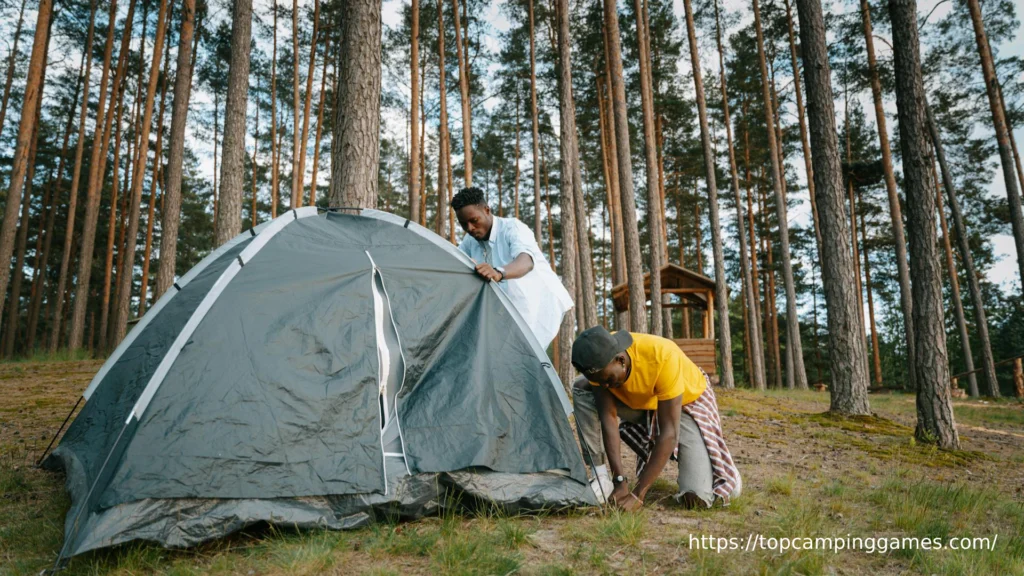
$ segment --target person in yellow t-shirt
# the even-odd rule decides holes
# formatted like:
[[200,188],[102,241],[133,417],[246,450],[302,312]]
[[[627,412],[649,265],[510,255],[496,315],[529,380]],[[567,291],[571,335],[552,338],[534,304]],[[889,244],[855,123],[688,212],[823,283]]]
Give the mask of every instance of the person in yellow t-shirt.
[[[585,330],[576,338],[572,350],[572,364],[582,375],[573,384],[573,402],[581,441],[585,444],[584,456],[597,473],[592,485],[599,501],[609,501],[627,510],[640,508],[647,492],[678,446],[678,480],[680,501],[691,507],[701,503],[708,507],[714,502],[712,464],[698,425],[681,407],[699,399],[709,384],[707,375],[670,340],[653,335],[620,331],[613,335],[600,326]],[[619,421],[626,421],[646,425],[651,411],[655,412],[659,431],[647,462],[631,491],[624,476],[621,459]],[[741,485],[738,474],[733,496],[739,495]]]

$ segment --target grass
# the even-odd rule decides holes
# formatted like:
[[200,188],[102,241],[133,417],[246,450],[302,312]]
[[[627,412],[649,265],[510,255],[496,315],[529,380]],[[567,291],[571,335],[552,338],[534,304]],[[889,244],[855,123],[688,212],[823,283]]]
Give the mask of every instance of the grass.
[[[725,509],[683,510],[668,497],[677,491],[673,464],[654,485],[640,513],[593,509],[518,517],[493,508],[466,509],[456,497],[445,501],[438,516],[411,522],[381,521],[365,528],[344,532],[292,530],[286,527],[258,527],[187,550],[165,550],[151,545],[135,543],[85,554],[71,560],[66,574],[270,575],[313,574],[535,574],[542,575],[639,573],[728,574],[829,574],[833,573],[1024,574],[1024,505],[1016,491],[1024,456],[1024,442],[1006,434],[1021,433],[1023,405],[1013,400],[986,403],[958,399],[954,410],[961,425],[964,451],[946,451],[911,441],[915,410],[913,396],[897,394],[871,395],[873,417],[841,418],[827,414],[828,395],[820,392],[756,391],[718,391],[726,436],[744,479],[744,494]],[[9,400],[0,407],[0,575],[35,574],[50,565],[62,543],[64,518],[69,505],[62,477],[37,470],[31,465],[101,362],[76,358],[0,363],[0,376]],[[899,549],[882,552],[777,549],[713,551],[690,540],[704,536],[745,541],[750,534],[773,538],[793,537],[960,538],[998,538],[994,550],[939,550]]]

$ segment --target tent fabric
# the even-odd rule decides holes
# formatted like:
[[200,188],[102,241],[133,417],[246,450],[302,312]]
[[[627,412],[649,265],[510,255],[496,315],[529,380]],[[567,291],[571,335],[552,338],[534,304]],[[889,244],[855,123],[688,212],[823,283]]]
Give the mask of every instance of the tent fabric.
[[46,465],[65,470],[72,501],[65,528],[64,557],[137,538],[171,546],[190,546],[264,520],[303,527],[347,528],[363,525],[381,514],[413,519],[436,511],[449,491],[518,510],[594,504],[580,454],[568,423],[568,401],[548,358],[501,291],[481,280],[455,248],[426,229],[389,214],[365,209],[360,216],[305,209],[288,212],[260,230],[244,233],[145,318],[129,337],[131,342],[108,360],[103,376]]

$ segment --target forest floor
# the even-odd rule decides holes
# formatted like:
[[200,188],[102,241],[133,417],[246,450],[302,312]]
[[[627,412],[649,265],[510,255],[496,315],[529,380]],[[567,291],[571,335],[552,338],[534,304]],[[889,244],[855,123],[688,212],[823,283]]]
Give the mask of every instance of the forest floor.
[[[1016,400],[956,400],[955,411],[964,451],[946,452],[911,440],[916,411],[912,394],[871,394],[872,417],[849,419],[827,416],[828,394],[820,392],[756,392],[717,390],[726,438],[744,479],[744,493],[727,508],[686,512],[672,501],[673,474],[667,470],[650,495],[645,509],[632,515],[595,509],[514,517],[493,513],[450,513],[416,522],[380,525],[346,532],[284,530],[264,527],[181,552],[138,543],[82,555],[72,560],[66,574],[348,574],[590,574],[594,573],[799,574],[1024,574],[1024,404]],[[94,361],[0,363],[0,574],[35,574],[52,564],[62,541],[62,529],[69,502],[63,487],[63,476],[38,470],[32,465],[101,363]],[[746,550],[748,539],[767,538],[940,538],[945,550],[887,550],[847,550],[779,550],[780,541],[771,549]],[[965,551],[948,549],[949,538],[988,538],[993,549]],[[720,552],[700,544],[700,537],[734,538],[740,549]]]

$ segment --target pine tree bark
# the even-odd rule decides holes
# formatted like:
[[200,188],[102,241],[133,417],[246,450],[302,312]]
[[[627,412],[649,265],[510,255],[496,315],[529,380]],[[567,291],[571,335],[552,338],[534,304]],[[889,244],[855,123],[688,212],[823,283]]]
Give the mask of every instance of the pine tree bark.
[[823,14],[820,0],[796,0],[797,5],[807,103],[808,124],[811,146],[815,152],[812,158],[816,194],[822,238],[821,270],[828,314],[828,349],[832,377],[830,410],[842,414],[868,415],[870,411],[867,397],[868,375],[865,342],[860,336],[851,248],[849,244],[849,229],[844,215],[842,174],[835,123],[834,106]]
[[535,0],[526,0],[528,11],[530,46],[530,85],[532,128],[532,167],[534,186],[534,229],[535,239],[539,245],[542,241],[541,212],[541,196],[539,140],[539,117],[537,99],[536,60],[535,53],[535,39],[536,33],[535,29],[534,8]]
[[916,0],[889,0],[889,12],[891,18],[899,130],[907,204],[914,322],[918,368],[917,412],[918,420],[915,436],[921,441],[934,442],[945,449],[958,449],[960,445],[952,409],[939,260],[936,252],[935,199],[928,185],[928,166],[932,163],[927,144],[928,132],[925,95],[920,64]]
[[933,171],[933,176],[936,180],[936,204],[939,216],[947,273],[949,280],[951,292],[951,299],[954,305],[954,313],[960,339],[962,353],[964,357],[964,366],[967,373],[969,394],[973,397],[979,397],[979,392],[969,335],[963,308],[960,286],[951,246],[947,221],[942,203],[942,188],[938,185],[937,176]]
[[[708,126],[706,104],[691,1],[684,0],[684,6],[694,84],[697,102],[709,205],[709,216],[711,231],[715,273],[715,303],[718,315],[720,358],[720,385],[725,388],[734,388],[731,334],[728,311],[728,295],[725,274],[724,252],[719,218],[716,171],[714,152],[711,146],[711,137]],[[652,297],[652,302],[659,300]]]
[[[168,33],[164,57],[164,70],[161,82],[160,94],[160,103],[157,124],[157,132],[154,153],[154,164],[148,206],[146,240],[143,256],[142,274],[140,284],[140,292],[138,317],[143,317],[147,308],[147,299],[151,262],[155,213],[155,208],[157,201],[157,193],[160,189],[165,188],[162,184],[164,173],[162,158],[163,154],[163,138],[165,115],[168,78],[170,74],[170,55],[171,51],[170,40],[173,35]],[[173,21],[173,5],[168,21]]]
[[[20,317],[22,285],[28,231],[30,224],[29,219],[37,158],[42,98],[37,101],[34,113],[35,118],[28,159],[28,167],[21,206],[21,216],[16,237],[15,254],[15,264],[12,275],[7,327],[3,336],[3,356],[9,358],[13,356],[16,341],[20,340],[18,333],[18,329]],[[45,86],[46,67],[44,67],[41,85]]]
[[650,241],[650,271],[651,333],[661,336],[665,335],[662,309],[661,284],[660,271],[664,265],[665,246],[662,234],[663,230],[659,217],[664,208],[661,198],[657,167],[658,165],[653,104],[653,96],[651,76],[651,61],[644,15],[644,10],[640,0],[633,0],[637,19],[637,33],[643,126],[647,195],[647,223]]
[[[611,75],[612,115],[615,128],[620,192],[627,280],[629,292],[629,329],[634,332],[648,332],[647,312],[635,202],[625,90],[617,9],[614,0],[603,0],[607,50]],[[661,270],[651,270],[652,280]]]
[[[748,360],[748,373],[751,379],[751,385],[755,390],[765,390],[764,357],[763,342],[760,330],[761,319],[758,313],[758,309],[750,267],[745,264],[749,261],[743,204],[740,193],[738,170],[732,133],[721,31],[719,16],[718,0],[715,0],[716,43],[717,42],[724,126],[726,131],[732,189],[737,211],[737,231],[740,254],[740,265],[745,305],[745,331]],[[723,324],[727,322],[720,320]]]
[[[228,76],[225,110],[218,217],[216,225],[215,246],[220,246],[241,233],[241,211],[244,182],[245,141],[249,82],[252,11],[252,0],[234,0],[232,18],[231,53]],[[298,144],[298,72],[297,51],[296,49],[295,76],[296,97],[295,106],[296,112],[295,139]],[[296,171],[298,182],[297,189],[301,194],[301,175]],[[296,199],[293,194],[293,207]]]
[[[562,207],[561,226],[562,243],[561,276],[562,282],[568,292],[578,304],[579,294],[576,249],[576,225],[583,225],[576,218],[573,178],[577,177],[579,160],[576,140],[574,104],[572,94],[570,55],[569,50],[568,0],[556,0],[558,13],[559,57],[559,103],[561,134],[560,158]],[[571,395],[571,388],[575,374],[571,361],[573,340],[576,333],[576,306],[566,311],[556,341],[554,360],[562,383],[567,393]],[[533,73],[533,0],[528,0],[530,5],[531,59],[531,78],[535,77]],[[587,319],[581,319],[582,324],[587,324]],[[554,270],[556,262],[550,262]]]
[[191,88],[192,70],[190,63],[193,47],[192,42],[196,27],[195,0],[183,0],[178,52],[177,58],[170,130],[168,164],[165,185],[163,208],[161,215],[161,241],[160,258],[154,295],[158,299],[174,282],[176,263],[176,251],[181,211],[181,187],[183,168],[185,132]]
[[298,186],[298,207],[304,206],[304,179],[307,156],[308,134],[311,110],[312,92],[316,59],[316,49],[319,31],[319,15],[320,5],[318,0],[314,0],[313,28],[308,69],[307,71],[305,99],[302,117],[302,132],[299,140],[300,146],[298,168],[299,177]]
[[814,185],[812,159],[808,137],[803,98],[800,82],[800,74],[790,0],[785,0],[787,31],[790,50],[790,58],[793,77],[793,87],[797,108],[798,119],[801,138],[801,144],[807,178],[807,184],[812,215],[817,251],[820,255],[822,241]]
[[[561,144],[560,149],[561,160],[562,226],[563,282],[566,274],[566,260],[578,259],[579,266],[569,266],[577,269],[580,280],[579,288],[581,296],[576,302],[580,315],[580,328],[584,329],[598,325],[592,255],[590,243],[586,200],[583,194],[576,120],[576,111],[572,89],[571,56],[571,39],[568,0],[556,0],[556,10],[559,64],[558,69],[559,76]],[[571,358],[571,342],[569,346],[560,349]],[[549,226],[552,219],[549,206]],[[572,379],[565,382],[571,385]]]
[[[116,98],[112,98],[109,107],[104,111],[107,94],[107,80],[109,72],[116,12],[112,6],[107,43],[104,53],[104,63],[99,90],[96,130],[90,159],[82,237],[76,239],[81,251],[78,261],[74,299],[68,331],[68,346],[72,351],[81,348],[88,301],[90,293],[89,287],[92,269],[92,262],[101,192]],[[130,49],[131,34],[136,0],[130,0],[119,50],[117,65],[113,78],[113,85],[118,87],[125,77]],[[59,320],[55,320],[54,336],[59,334]],[[57,340],[51,340],[51,349],[56,350]],[[63,310],[59,300],[54,310]]]
[[448,166],[449,152],[447,107],[446,94],[445,39],[445,32],[443,16],[443,0],[438,0],[438,44],[439,66],[439,122],[438,145],[439,150],[438,163],[437,210],[435,220],[435,232],[442,237],[445,233],[447,209],[445,201],[448,185]]
[[861,0],[860,4],[874,108],[887,192],[892,233],[895,246],[901,307],[903,318],[904,335],[907,345],[909,389],[916,390],[916,356],[912,314],[913,304],[902,213],[894,173],[881,89],[874,47],[874,39],[869,5],[867,0]]
[[[318,181],[318,173],[321,141],[323,130],[323,120],[325,104],[324,100],[327,72],[327,61],[326,54],[329,54],[330,40],[330,36],[325,47],[325,56],[323,60],[322,71],[322,79],[318,104],[317,127],[314,142],[313,160],[310,190],[310,205],[316,206],[316,193]],[[416,210],[410,209],[410,220],[415,220]],[[410,124],[415,127],[417,122],[414,120]],[[414,95],[413,100],[417,100]],[[415,95],[415,91],[411,94]]]
[[125,336],[130,312],[132,271],[136,247],[143,179],[148,158],[148,147],[155,97],[166,28],[168,5],[168,0],[161,0],[149,78],[147,87],[142,124],[140,128],[140,146],[137,163],[133,166],[132,187],[129,198],[130,202],[126,235],[124,268],[117,278],[120,297],[116,304],[114,319],[114,336],[111,345],[120,342]]
[[951,215],[953,220],[958,249],[967,280],[973,306],[978,339],[981,345],[982,362],[989,394],[994,397],[1000,396],[988,328],[987,315],[984,301],[979,285],[978,276],[969,244],[965,225],[945,155],[938,126],[935,121],[931,109],[926,104],[926,112],[928,120],[930,137],[936,154],[942,176],[942,183],[946,193]]
[[[472,186],[473,165],[472,160],[473,153],[472,146],[472,123],[469,78],[469,70],[468,53],[463,50],[462,25],[459,10],[459,0],[452,0],[456,47],[459,76],[462,116],[462,128],[464,159],[464,179],[466,188]],[[532,0],[530,4],[532,13]],[[469,2],[464,0],[464,4]]]
[[997,145],[1010,211],[1010,221],[1014,239],[1021,282],[1024,286],[1024,211],[1022,213],[1021,192],[1018,186],[1010,142],[1009,128],[1006,119],[991,51],[984,25],[979,0],[966,0],[973,26],[993,121]]
[[335,112],[334,133],[332,140],[332,175],[330,187],[331,203],[336,206],[375,208],[377,203],[381,78],[381,2],[374,0],[347,0],[344,7],[341,53],[346,55],[341,61],[338,102]]
[[782,175],[779,144],[776,139],[775,131],[770,128],[775,123],[766,62],[759,4],[758,0],[752,0],[762,81],[762,93],[764,102],[768,139],[769,153],[771,160],[772,181],[775,194],[777,216],[779,221],[780,251],[784,284],[787,302],[787,349],[792,350],[794,382],[797,388],[807,389],[807,381],[803,358],[795,289],[789,244],[788,211],[782,188]]
[[[35,337],[42,308],[42,301],[48,281],[48,260],[55,231],[54,225],[57,210],[61,203],[61,189],[66,165],[67,153],[71,132],[74,127],[75,114],[73,106],[69,112],[60,153],[56,179],[51,182],[53,186],[47,208],[46,221],[43,227],[46,232],[41,254],[37,256],[37,264],[38,286],[33,285],[34,289],[30,306],[27,349],[35,350]],[[86,65],[89,54],[83,53],[72,102],[79,101],[84,80]]]
[[862,212],[860,220],[861,243],[863,248],[864,273],[865,281],[865,289],[868,305],[868,314],[872,347],[872,355],[875,383],[881,387],[882,382],[882,377],[878,335],[876,327],[875,316],[875,312],[873,299],[869,251],[868,241],[867,241],[865,216]]
[[106,255],[104,263],[104,275],[101,302],[101,316],[99,328],[99,341],[98,346],[100,350],[107,350],[111,287],[115,236],[118,220],[118,198],[120,150],[122,138],[123,89],[114,97],[118,98],[115,114],[117,120],[112,168],[112,179],[106,250]]
[[299,69],[299,55],[298,0],[293,0],[292,14],[293,68],[293,117],[292,132],[293,136],[292,157],[292,190],[289,208],[301,207],[302,185],[303,176],[300,172],[300,117],[300,105],[301,99]]
[[18,44],[23,28],[25,7],[28,0],[22,0],[18,18],[12,42],[11,51],[8,58],[2,101],[0,101],[0,135],[2,133],[5,122],[13,80],[16,68],[16,59],[18,52]]
[[277,1],[275,0],[272,5],[273,21],[271,71],[271,90],[270,94],[271,104],[271,145],[272,149],[271,170],[271,219],[276,218],[279,199],[279,190],[280,186],[279,177],[280,149],[277,120],[277,88],[276,78],[278,15],[278,8]]
[[[0,299],[6,293],[10,279],[11,269],[7,264],[11,261],[18,224],[18,212],[21,206],[21,196],[24,189],[28,167],[28,155],[35,128],[35,113],[23,114],[19,124],[10,177],[10,187],[8,191],[3,221],[0,225],[0,262],[5,263],[0,268]],[[32,52],[30,58],[22,104],[22,111],[35,110],[41,97],[43,86],[43,76],[47,61],[47,50],[51,17],[53,4],[53,0],[40,0],[38,11]],[[0,318],[2,318],[4,302],[0,301]]]
[[419,124],[420,106],[420,80],[418,67],[420,63],[419,50],[419,29],[420,5],[419,0],[412,0],[411,7],[410,94],[410,168],[409,191],[410,220],[418,221],[419,217],[421,199],[420,190],[420,128]]
[[517,84],[516,109],[516,138],[514,150],[515,162],[515,166],[513,182],[513,211],[515,219],[519,219],[519,210],[520,204],[519,200],[520,180],[521,173],[520,168],[520,158],[521,154],[520,143],[520,115],[521,105]]

